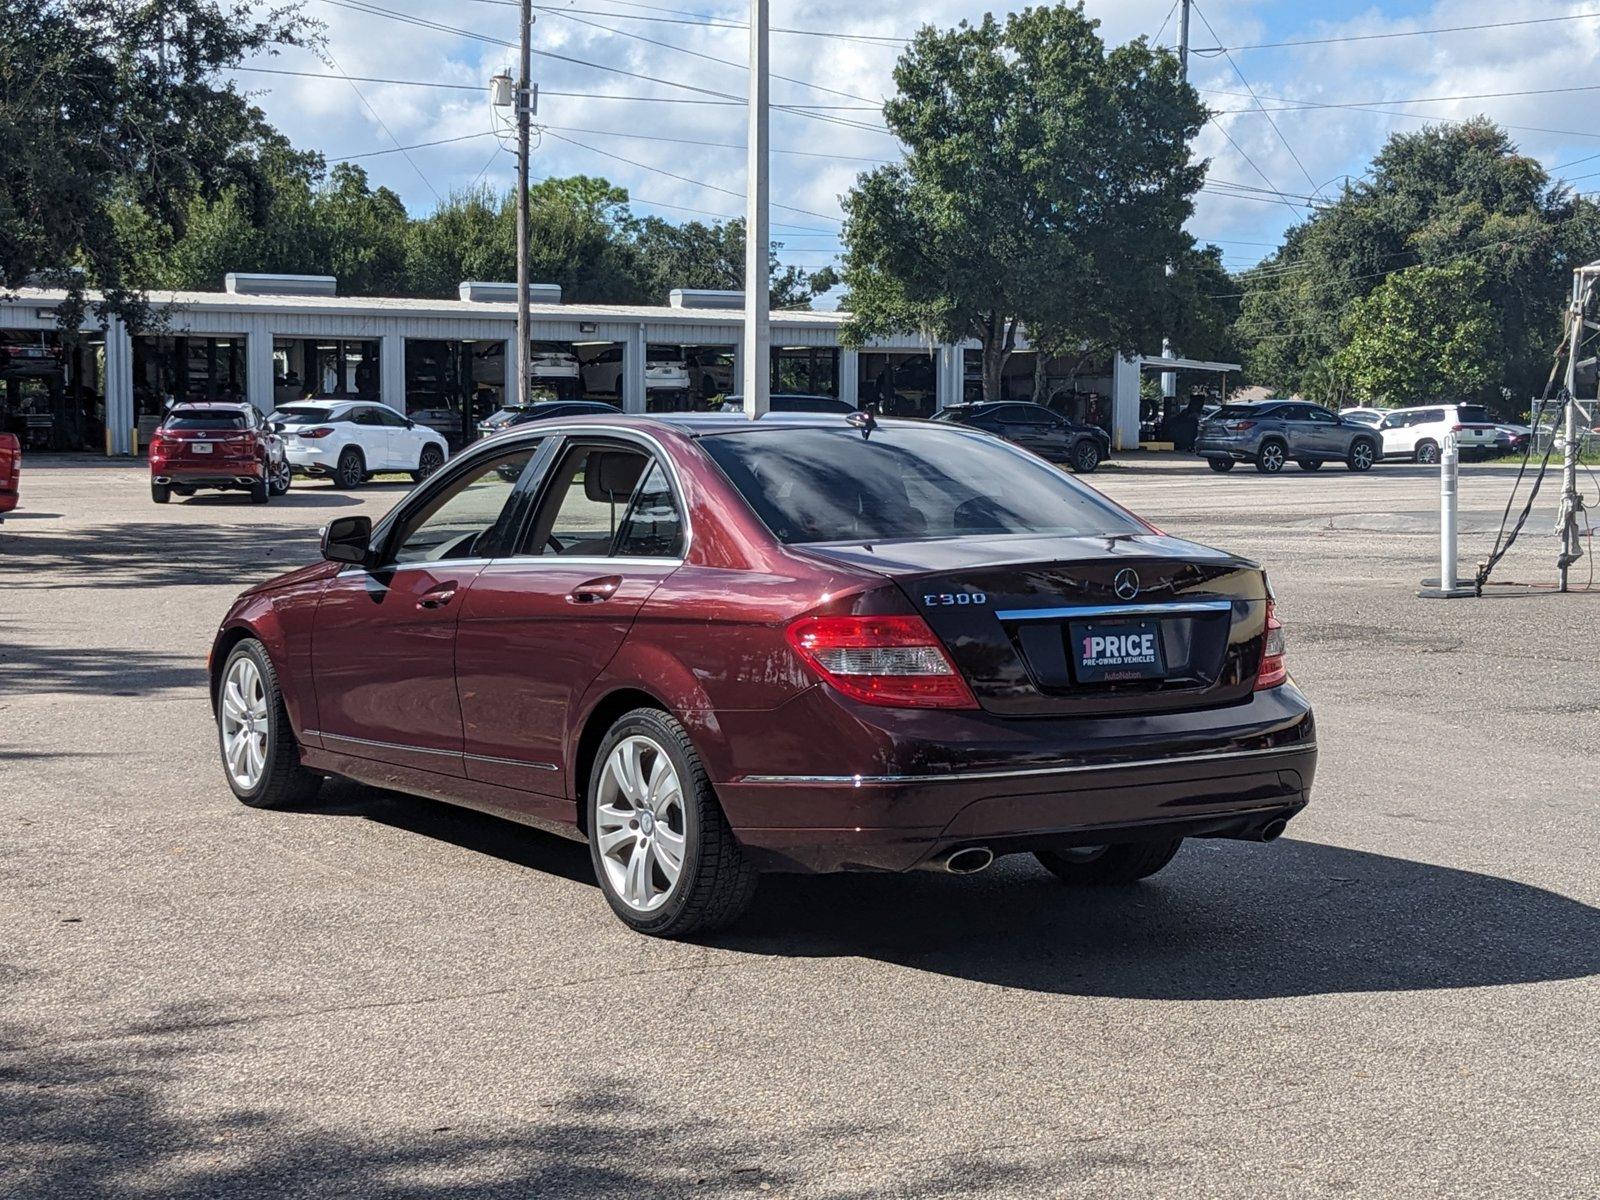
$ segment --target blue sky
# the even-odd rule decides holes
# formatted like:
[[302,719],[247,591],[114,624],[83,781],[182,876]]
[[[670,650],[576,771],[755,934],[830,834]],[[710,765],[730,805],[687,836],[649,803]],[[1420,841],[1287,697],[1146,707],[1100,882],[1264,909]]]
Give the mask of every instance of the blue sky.
[[[1555,169],[1600,152],[1599,90],[1434,102],[1434,98],[1571,87],[1600,81],[1600,2],[1507,5],[1486,0],[1364,4],[1338,0],[1315,4],[1206,0],[1191,26],[1193,47],[1347,37],[1594,13],[1594,17],[1451,33],[1262,49],[1191,58],[1191,77],[1217,114],[1196,143],[1214,181],[1198,201],[1191,231],[1222,246],[1229,266],[1243,268],[1273,249],[1286,226],[1306,215],[1311,197],[1333,194],[1344,176],[1360,174],[1389,133],[1484,113],[1508,125],[1525,151]],[[534,158],[535,175],[601,174],[630,189],[637,211],[676,218],[738,215],[743,209],[743,107],[715,100],[744,94],[745,32],[726,26],[744,20],[748,4],[665,0],[537,0],[536,48],[577,62],[537,58],[544,135]],[[487,99],[487,79],[511,62],[516,10],[507,0],[306,0],[306,12],[326,24],[327,59],[295,49],[253,65],[315,77],[246,72],[238,76],[275,124],[299,145],[358,162],[420,214],[450,192],[481,182],[508,188],[514,166]],[[799,82],[773,81],[774,103],[823,107],[774,115],[773,223],[786,260],[814,268],[837,252],[838,199],[859,171],[898,153],[873,107],[891,89],[894,43],[783,35],[772,38],[773,72]],[[929,21],[944,26],[987,10],[969,0],[907,0],[891,7],[852,0],[772,0],[773,26],[892,38]],[[1157,34],[1173,0],[1090,0],[1108,42]],[[1599,157],[1559,171],[1581,189],[1600,188]],[[376,8],[479,35],[463,36],[387,18]],[[450,89],[347,80],[340,75],[451,84]],[[1175,42],[1175,16],[1159,40]],[[628,77],[621,70],[680,85]]]

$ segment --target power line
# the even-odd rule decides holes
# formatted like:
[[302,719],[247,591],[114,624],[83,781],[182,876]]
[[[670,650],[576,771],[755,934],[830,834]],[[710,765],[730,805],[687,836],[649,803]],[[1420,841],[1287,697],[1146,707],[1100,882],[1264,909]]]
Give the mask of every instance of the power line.
[[1230,51],[1247,51],[1393,39],[1440,34],[1535,25],[1600,18],[1600,13],[1588,12],[1549,17],[1523,19],[1427,29],[1280,41],[1224,47],[1220,46],[1193,50],[1195,54],[1208,55]]
[[320,51],[325,57],[325,61],[336,72],[343,77],[378,124],[403,155],[416,174],[438,203],[443,203],[442,198],[426,175],[411,157],[409,151],[402,145],[378,112],[366,98],[354,80],[346,76],[331,53],[325,50]]
[[[652,5],[632,3],[628,0],[611,0],[611,2],[656,13],[671,13],[677,16],[656,16],[587,9],[567,9],[563,11],[658,23],[738,30],[748,30],[747,23],[720,20],[684,10],[664,8]],[[851,42],[891,49],[909,42],[909,38],[891,35],[856,34],[791,27],[771,27],[769,33]],[[477,0],[477,2],[504,4],[514,0]],[[552,9],[540,9],[544,11],[557,11]]]
[[418,149],[426,148],[484,138],[499,136],[494,129],[475,133],[384,149],[337,155],[324,155],[329,161],[344,162]]
[[1284,205],[1288,207],[1298,220],[1301,215],[1294,203],[1280,192],[1262,170],[1219,121],[1208,114],[1207,119],[1222,133],[1225,138],[1261,178]]
[[[1486,93],[1369,100],[1350,102],[1341,101],[1311,102],[1267,95],[1258,98],[1300,107],[1326,109],[1359,109],[1364,107],[1387,104],[1442,103],[1461,101],[1510,98],[1599,91],[1600,84]],[[1218,89],[1201,88],[1209,94],[1248,98],[1245,94]]]

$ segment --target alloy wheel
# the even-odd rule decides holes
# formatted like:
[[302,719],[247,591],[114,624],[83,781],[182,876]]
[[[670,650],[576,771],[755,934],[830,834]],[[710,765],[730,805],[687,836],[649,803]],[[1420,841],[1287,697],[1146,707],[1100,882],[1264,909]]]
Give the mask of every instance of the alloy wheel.
[[1285,461],[1285,453],[1283,447],[1275,442],[1270,442],[1261,448],[1259,455],[1259,464],[1262,470],[1268,473],[1275,473],[1281,470]]
[[1351,464],[1356,470],[1361,471],[1367,470],[1373,465],[1374,457],[1372,448],[1369,443],[1364,441],[1358,442],[1351,452]]
[[292,481],[292,468],[286,460],[282,462],[273,464],[271,478],[271,487],[274,493],[280,495],[286,494],[290,489]]
[[1431,443],[1425,443],[1416,451],[1416,459],[1418,463],[1426,465],[1437,463],[1439,459],[1439,452],[1438,447]]
[[1076,451],[1076,465],[1081,472],[1091,472],[1095,470],[1100,460],[1098,448],[1091,442],[1081,442]]
[[686,842],[685,805],[682,782],[666,750],[651,738],[636,734],[620,741],[612,750],[600,775],[593,834],[610,890],[629,908],[640,913],[654,912],[671,897],[683,873]]
[[268,754],[269,725],[267,696],[259,667],[248,655],[240,655],[229,668],[223,684],[221,699],[221,717],[223,744],[226,767],[235,785],[243,791],[252,791],[261,780]]

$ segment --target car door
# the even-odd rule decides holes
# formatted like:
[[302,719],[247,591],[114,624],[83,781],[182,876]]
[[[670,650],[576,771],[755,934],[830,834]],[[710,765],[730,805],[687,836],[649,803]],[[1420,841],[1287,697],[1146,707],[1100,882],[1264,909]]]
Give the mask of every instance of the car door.
[[455,631],[468,587],[510,537],[517,510],[516,488],[535,450],[523,445],[496,455],[478,457],[418,489],[376,534],[372,567],[346,567],[327,584],[314,619],[312,657],[321,737],[329,750],[434,774],[463,775],[461,710],[455,680]]
[[585,781],[566,778],[567,739],[575,708],[621,645],[642,604],[681,563],[686,532],[682,504],[668,465],[642,443],[618,438],[572,438],[554,455],[515,554],[489,564],[468,592],[457,637],[457,680],[464,722],[468,777],[549,797],[551,815],[570,821],[569,790],[580,791]]
[[1303,440],[1304,448],[1313,456],[1320,459],[1342,459],[1347,456],[1351,430],[1341,424],[1331,411],[1316,405],[1301,405],[1300,409],[1305,422]]
[[1007,405],[1007,418],[1008,436],[1016,443],[1044,457],[1058,459],[1065,457],[1067,447],[1062,424],[1056,416],[1040,406],[1028,404]]
[[386,446],[386,463],[392,470],[415,471],[420,465],[420,453],[430,431],[426,426],[413,424],[394,410],[384,406],[373,406],[372,410],[376,415],[385,432]]
[[389,429],[377,407],[372,405],[359,405],[349,412],[349,434],[353,442],[361,449],[368,471],[373,472],[393,469]]

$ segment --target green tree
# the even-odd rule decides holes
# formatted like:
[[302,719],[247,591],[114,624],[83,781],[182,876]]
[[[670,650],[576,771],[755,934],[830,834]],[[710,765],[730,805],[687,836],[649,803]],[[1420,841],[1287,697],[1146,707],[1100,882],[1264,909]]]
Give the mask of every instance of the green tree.
[[857,341],[892,331],[916,330],[945,341],[977,337],[983,348],[984,396],[998,398],[1000,379],[1022,323],[1045,343],[1136,350],[1177,315],[1165,265],[1195,253],[1183,229],[1205,169],[1190,160],[1190,144],[1206,117],[1196,92],[1183,81],[1176,59],[1140,40],[1108,50],[1080,6],[1057,5],[943,31],[922,29],[895,66],[897,96],[884,105],[885,122],[906,148],[905,160],[863,175],[846,199],[846,305],[854,315],[846,335]]
[[1600,207],[1551,181],[1536,161],[1520,155],[1506,133],[1489,121],[1481,119],[1391,136],[1364,180],[1347,186],[1336,201],[1289,231],[1280,250],[1260,266],[1237,277],[1241,310],[1236,326],[1251,377],[1284,389],[1313,390],[1348,343],[1346,317],[1350,309],[1396,273],[1415,266],[1442,266],[1469,260],[1483,269],[1483,279],[1461,303],[1486,302],[1491,320],[1484,345],[1495,370],[1469,395],[1498,406],[1500,384],[1525,397],[1541,387],[1560,328],[1560,312],[1574,265],[1600,257]]
[[[644,303],[661,303],[673,288],[740,290],[744,288],[744,221],[737,219],[707,223],[694,220],[675,225],[658,217],[647,217],[638,223],[635,238]],[[774,242],[769,257],[771,303],[774,308],[808,308],[815,297],[835,286],[839,278],[831,267],[810,272],[793,265],[781,265],[778,252],[782,244]]]
[[1497,330],[1492,305],[1483,295],[1488,273],[1477,261],[1459,260],[1448,265],[1411,267],[1387,277],[1379,287],[1350,306],[1341,324],[1345,344],[1334,360],[1335,369],[1349,381],[1352,394],[1363,403],[1415,404],[1439,402],[1478,394],[1499,382],[1492,350]]
[[[261,183],[263,159],[284,146],[256,108],[219,74],[250,56],[287,44],[305,44],[313,30],[292,8],[264,10],[206,0],[164,0],[160,5],[123,0],[9,0],[0,10],[0,291],[42,275],[67,285],[72,295],[62,317],[71,323],[82,312],[85,283],[103,289],[102,312],[121,312],[136,323],[148,317],[137,269],[165,244],[182,235],[195,196],[213,200],[234,188],[249,193]],[[139,221],[119,219],[118,209],[138,209]]]

